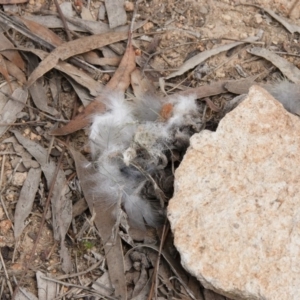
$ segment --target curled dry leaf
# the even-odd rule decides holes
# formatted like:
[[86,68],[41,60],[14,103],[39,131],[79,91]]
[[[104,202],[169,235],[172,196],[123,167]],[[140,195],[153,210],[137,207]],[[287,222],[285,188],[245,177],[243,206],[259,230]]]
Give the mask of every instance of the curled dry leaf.
[[269,61],[275,66],[289,79],[293,82],[299,84],[300,82],[300,70],[293,64],[276,54],[264,48],[258,47],[253,47],[253,48],[246,50],[250,53],[254,55],[262,57]]

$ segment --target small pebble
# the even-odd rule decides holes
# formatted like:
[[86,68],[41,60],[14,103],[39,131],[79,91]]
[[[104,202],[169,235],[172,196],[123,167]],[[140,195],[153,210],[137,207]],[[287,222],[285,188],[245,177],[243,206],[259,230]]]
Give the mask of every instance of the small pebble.
[[261,14],[255,14],[254,18],[256,23],[259,24],[261,24],[263,20]]

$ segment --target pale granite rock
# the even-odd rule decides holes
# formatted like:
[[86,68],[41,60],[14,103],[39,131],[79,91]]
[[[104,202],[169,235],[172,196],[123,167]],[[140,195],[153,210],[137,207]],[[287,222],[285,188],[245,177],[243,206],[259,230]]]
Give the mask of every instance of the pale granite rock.
[[168,207],[168,215],[175,238],[175,245],[180,252],[183,266],[200,280],[203,286],[233,299],[266,299],[279,300],[300,299],[300,118],[289,113],[262,88],[253,86],[245,100],[235,109],[222,119],[216,132],[204,131],[191,137],[191,145],[176,173],[175,186],[175,194]]

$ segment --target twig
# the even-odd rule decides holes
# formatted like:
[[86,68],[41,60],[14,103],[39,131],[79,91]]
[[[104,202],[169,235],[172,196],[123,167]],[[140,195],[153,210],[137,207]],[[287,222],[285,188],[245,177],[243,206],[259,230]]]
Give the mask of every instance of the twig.
[[162,250],[167,234],[169,230],[169,226],[167,224],[167,220],[166,218],[165,222],[161,236],[161,240],[158,252],[158,256],[157,259],[153,273],[152,283],[148,298],[146,299],[150,300],[152,299],[153,293],[153,291],[155,296],[155,300],[157,300],[157,296],[158,280],[158,274],[159,266]]
[[[93,290],[90,288],[74,284],[66,282],[51,278],[45,276],[41,276],[41,279],[47,280],[53,282],[60,284],[64,286],[75,287],[81,289],[86,290],[90,292],[94,293],[100,296],[103,296],[95,290]],[[107,299],[116,300],[118,299],[113,297],[108,296],[105,296]],[[55,299],[59,299],[60,297],[59,298],[55,298]]]
[[54,0],[55,5],[61,20],[63,24],[63,26],[66,32],[67,36],[67,40],[70,41],[72,40],[71,33],[70,35],[70,30],[66,21],[65,17],[57,0]]
[[[4,192],[5,188],[5,186],[2,187],[3,178],[5,162],[6,160],[6,155],[4,155],[2,161],[1,169],[0,182],[0,200],[6,216],[7,218],[7,219],[11,221],[11,217],[10,219],[9,214],[5,204],[2,197],[2,193]],[[18,163],[17,168],[19,165]],[[11,175],[10,180],[12,177]]]
[[47,122],[37,121],[27,121],[27,122],[11,123],[0,123],[0,126],[19,126],[26,125],[30,124],[43,125],[47,124]]
[[298,4],[299,0],[295,0],[290,9],[287,15],[287,17],[291,17],[290,16],[292,12],[296,6]]
[[9,277],[7,271],[2,255],[1,250],[0,253],[0,258],[4,271],[7,282],[7,284],[9,288],[11,296],[13,295],[13,290],[11,284],[9,280]]
[[161,241],[158,254],[156,265],[155,280],[155,299],[157,299],[158,280],[158,276],[159,272],[158,273],[159,268],[160,260],[163,246],[165,242],[166,237],[169,230],[169,225],[167,223],[167,219],[166,217],[165,223],[163,227],[162,235],[161,237]]

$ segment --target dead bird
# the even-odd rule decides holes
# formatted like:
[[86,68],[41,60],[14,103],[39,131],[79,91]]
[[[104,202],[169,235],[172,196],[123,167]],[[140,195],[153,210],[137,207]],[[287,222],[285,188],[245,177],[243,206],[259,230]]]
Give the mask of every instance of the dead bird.
[[[203,124],[202,119],[204,106],[202,106],[190,96],[178,96],[174,95],[168,98],[168,103],[163,103],[160,98],[152,97],[133,102],[129,102],[117,95],[111,94],[106,97],[107,112],[104,114],[94,115],[89,136],[94,164],[97,171],[97,186],[95,192],[104,208],[114,206],[116,215],[120,209],[125,211],[132,226],[144,229],[146,225],[156,227],[160,225],[164,217],[166,202],[170,193],[170,184],[166,190],[161,182],[170,182],[174,165],[174,152],[181,159],[189,144],[189,138],[195,133],[200,131]],[[300,113],[299,87],[287,81],[263,85],[274,97],[282,103],[287,110],[295,114]],[[228,103],[224,110],[228,111],[244,99],[246,95],[241,95]]]
[[121,98],[117,95],[110,94],[106,98],[107,113],[95,115],[90,130],[89,138],[94,166],[97,170],[97,187],[95,192],[104,207],[116,206],[116,215],[120,207],[125,211],[131,225],[144,229],[146,224],[155,228],[160,225],[164,217],[167,195],[170,191],[163,188],[167,185],[160,185],[159,182],[170,181],[172,165],[172,152],[184,153],[187,147],[190,136],[201,129],[203,110],[191,96],[172,96],[168,100],[172,110],[167,119],[161,118],[161,111],[164,105],[159,98],[142,99],[133,103]]

